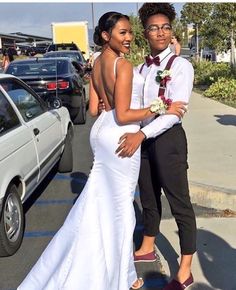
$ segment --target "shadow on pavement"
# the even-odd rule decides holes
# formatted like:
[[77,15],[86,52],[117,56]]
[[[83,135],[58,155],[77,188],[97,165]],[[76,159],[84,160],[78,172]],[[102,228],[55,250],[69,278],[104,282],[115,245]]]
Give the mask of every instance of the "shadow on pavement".
[[[236,277],[235,273],[236,265],[236,249],[232,248],[223,238],[209,231],[201,229],[197,229],[197,254],[202,272],[205,278],[212,287],[212,288],[207,285],[200,283],[195,283],[191,288],[191,290],[209,290],[213,289],[230,290],[236,290]],[[174,277],[176,272],[178,268],[178,255],[175,251],[172,246],[164,235],[160,234],[157,240],[157,245],[158,249],[161,253],[167,262],[170,270],[170,276]]]
[[81,172],[74,172],[70,175],[71,179],[71,192],[77,195],[73,203],[74,204],[81,193],[85,185],[88,178],[88,177],[85,173]]
[[213,289],[230,290],[236,290],[236,277],[235,273],[236,265],[236,249],[232,248],[224,239],[224,237],[221,237],[209,231],[201,229],[198,229],[198,238],[197,242],[198,246],[198,252],[197,252],[202,271],[209,284],[213,286]]
[[236,126],[236,115],[213,115],[218,118],[216,121],[221,124],[224,125],[229,125]]

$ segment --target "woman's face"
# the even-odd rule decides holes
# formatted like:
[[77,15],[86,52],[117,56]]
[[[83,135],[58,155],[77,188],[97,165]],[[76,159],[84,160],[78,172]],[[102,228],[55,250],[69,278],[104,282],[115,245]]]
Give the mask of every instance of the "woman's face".
[[108,44],[112,50],[113,50],[118,54],[122,53],[125,54],[129,53],[130,49],[130,45],[133,38],[133,36],[131,26],[129,21],[125,18],[121,18],[116,24],[112,30],[108,43]]

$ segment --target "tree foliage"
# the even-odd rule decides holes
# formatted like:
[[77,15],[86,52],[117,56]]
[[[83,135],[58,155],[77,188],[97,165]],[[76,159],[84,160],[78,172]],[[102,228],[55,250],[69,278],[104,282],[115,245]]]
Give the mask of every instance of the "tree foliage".
[[[218,51],[223,51],[223,50],[227,51],[231,46],[232,29],[235,32],[236,24],[236,3],[214,3],[212,12],[212,16],[205,21],[203,27],[202,25],[201,33],[203,37],[204,44],[209,47],[214,48]],[[234,40],[235,42],[235,35]]]
[[181,11],[181,19],[182,23],[187,24],[194,24],[195,26],[197,23],[200,29],[201,26],[204,22],[210,15],[212,10],[212,4],[210,3],[196,3],[190,2],[185,4],[184,4],[183,8]]
[[230,39],[232,36],[232,29],[235,30],[236,26],[236,3],[186,3],[183,7],[181,14],[181,21],[186,24],[194,24],[195,27],[198,23],[199,33],[201,37],[201,47],[206,46],[210,48],[213,48],[217,51],[221,51],[230,49]]
[[141,23],[138,17],[133,15],[130,16],[130,22],[131,22],[134,39],[131,45],[131,51],[128,57],[133,64],[136,65],[137,65],[143,62],[144,56],[148,54],[149,52],[149,47],[144,37],[143,32],[143,28]]

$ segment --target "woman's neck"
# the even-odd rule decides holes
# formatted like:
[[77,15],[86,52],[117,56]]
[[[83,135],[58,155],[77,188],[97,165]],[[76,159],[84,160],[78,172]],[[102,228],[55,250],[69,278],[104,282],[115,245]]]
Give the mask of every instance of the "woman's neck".
[[108,46],[101,52],[104,54],[116,57],[119,57],[120,56],[120,52],[118,51],[113,50],[110,46]]

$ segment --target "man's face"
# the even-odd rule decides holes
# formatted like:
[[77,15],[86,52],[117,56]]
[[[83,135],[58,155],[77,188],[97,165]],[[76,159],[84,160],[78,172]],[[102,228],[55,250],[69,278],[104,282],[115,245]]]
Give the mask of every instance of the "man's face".
[[158,54],[167,48],[171,40],[172,35],[172,31],[169,19],[165,15],[161,14],[157,14],[148,18],[146,25],[144,34],[146,39],[147,39],[151,50],[151,54],[154,56]]

